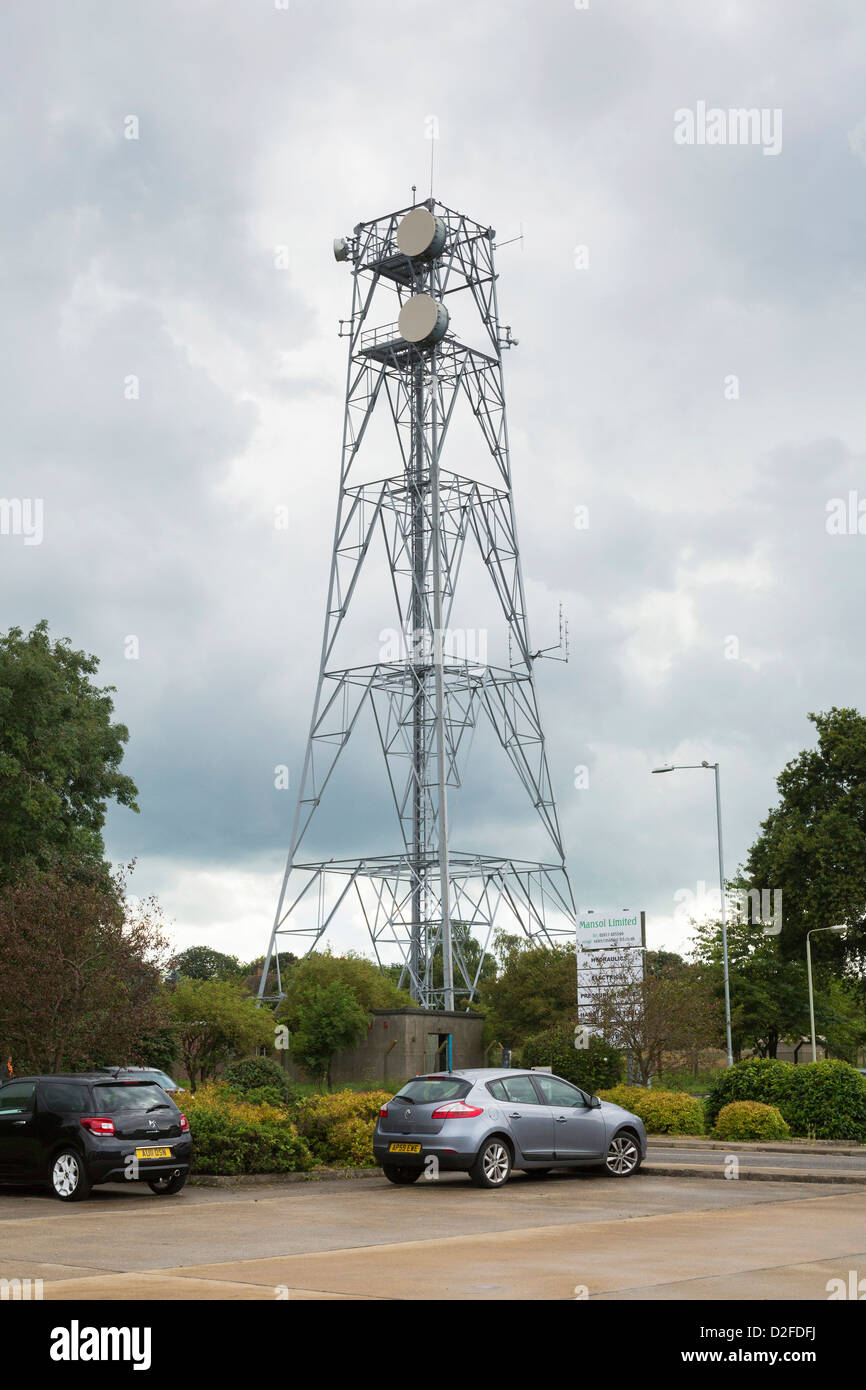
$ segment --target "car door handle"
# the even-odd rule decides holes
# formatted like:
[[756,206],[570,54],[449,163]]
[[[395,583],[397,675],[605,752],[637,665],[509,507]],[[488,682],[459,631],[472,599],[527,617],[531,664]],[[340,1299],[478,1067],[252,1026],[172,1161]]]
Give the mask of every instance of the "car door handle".
[[18,1120],[13,1122],[13,1126],[21,1126],[26,1124],[26,1120]]
[[556,1116],[555,1118],[557,1123],[567,1123],[567,1116]]
[[521,1112],[509,1112],[509,1118],[521,1118]]

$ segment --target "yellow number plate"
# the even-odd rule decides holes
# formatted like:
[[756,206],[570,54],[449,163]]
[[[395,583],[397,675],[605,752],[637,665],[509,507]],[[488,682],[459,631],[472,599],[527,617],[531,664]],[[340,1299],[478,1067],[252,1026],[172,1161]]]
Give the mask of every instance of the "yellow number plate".
[[165,1158],[171,1158],[172,1152],[170,1148],[136,1148],[136,1159]]
[[391,1143],[389,1146],[389,1153],[397,1153],[420,1154],[422,1145],[409,1143]]

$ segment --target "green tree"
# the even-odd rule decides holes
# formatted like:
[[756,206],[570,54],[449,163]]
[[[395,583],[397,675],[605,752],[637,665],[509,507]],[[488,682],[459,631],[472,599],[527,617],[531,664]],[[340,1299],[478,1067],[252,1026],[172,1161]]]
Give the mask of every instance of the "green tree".
[[330,1089],[333,1058],[336,1052],[355,1046],[368,1027],[368,1013],[349,986],[339,979],[332,979],[328,984],[313,984],[298,1001],[296,1008],[296,1028],[291,1034],[291,1055],[306,1071],[320,1079],[326,1089]]
[[302,1067],[329,1085],[330,1068],[334,1052],[353,1046],[368,1026],[370,1012],[377,1009],[397,1009],[411,1007],[414,1003],[409,993],[399,988],[392,977],[367,958],[351,952],[341,956],[326,951],[312,953],[290,967],[284,982],[286,996],[275,1013],[275,1019],[289,1030],[291,1054]]
[[[776,1058],[779,1043],[785,1039],[802,1036],[809,1026],[808,1000],[804,967],[799,962],[787,960],[781,954],[776,937],[765,934],[760,925],[732,919],[727,924],[733,1051],[737,1059],[745,1049],[753,1050],[760,1056]],[[716,998],[721,1003],[724,996],[723,956],[721,922],[696,924],[693,957],[707,971]]]
[[555,1074],[592,1093],[614,1086],[623,1078],[624,1066],[622,1054],[608,1042],[597,1036],[590,1037],[586,1047],[575,1048],[574,1024],[570,1019],[545,1032],[526,1039],[521,1048],[521,1065],[525,1067],[550,1066]]
[[605,987],[598,990],[591,1005],[582,1013],[582,1020],[598,1029],[606,1039],[615,1040],[618,1047],[630,1053],[637,1076],[647,1085],[651,1075],[662,1072],[665,1053],[679,1051],[696,1053],[718,1041],[720,1018],[711,980],[702,966],[685,964],[674,952],[648,953],[644,976],[635,971],[633,961],[625,957],[620,968],[609,972]]
[[176,987],[167,996],[168,1010],[176,1029],[180,1053],[193,1090],[199,1082],[213,1077],[219,1066],[261,1048],[272,1048],[274,1044],[274,1020],[271,1011],[257,1007],[255,1000],[246,995],[239,984],[229,981],[181,978]]
[[[761,1057],[776,1058],[780,1041],[796,1042],[810,1033],[807,974],[804,961],[787,958],[780,949],[778,937],[766,934],[760,926],[736,919],[727,922],[733,1049],[736,1059],[747,1049]],[[819,982],[816,978],[814,994],[816,1031],[838,1055],[854,1059],[863,1033],[863,1017],[853,980],[834,980],[826,976]],[[723,998],[723,959],[720,921],[700,924],[695,928],[694,959],[707,973],[720,1006]]]
[[495,948],[500,971],[494,980],[485,981],[479,1001],[487,1015],[486,1035],[508,1048],[517,1047],[527,1037],[547,1030],[563,1020],[576,1018],[576,950],[572,945],[550,946],[531,943],[524,938],[502,934],[497,939]]
[[783,925],[779,941],[783,956],[803,960],[808,929],[847,923],[850,931],[844,941],[828,933],[814,939],[816,960],[836,961],[838,967],[847,952],[849,960],[862,962],[866,956],[866,720],[856,709],[833,707],[827,712],[807,716],[817,729],[818,747],[804,750],[788,763],[778,777],[779,804],[768,814],[746,860],[744,879],[748,889],[782,890]]
[[653,951],[646,951],[644,957],[646,974],[662,974],[672,977],[685,974],[688,970],[688,963],[678,953],[662,949]]
[[230,979],[237,980],[246,972],[236,956],[224,954],[210,947],[201,945],[188,948],[173,958],[169,966],[169,977],[203,980],[215,979],[222,980]]
[[824,1039],[827,1051],[833,1057],[842,1059],[854,1065],[858,1062],[860,1051],[866,1041],[866,1024],[859,982],[849,975],[839,978],[824,974],[815,1000],[816,1020],[816,1033]]
[[102,834],[107,802],[112,799],[137,811],[135,784],[119,770],[128,733],[124,725],[112,722],[114,687],[98,688],[91,679],[98,667],[97,658],[72,649],[67,640],[51,641],[44,619],[26,636],[15,626],[0,638],[0,880],[8,879],[25,860],[46,864],[58,855],[103,859]]
[[65,858],[43,868],[31,860],[20,867],[14,881],[0,885],[0,1046],[3,1058],[11,1055],[16,1072],[51,1072],[93,1065],[154,1062],[149,1044],[163,1036],[167,1021],[161,981],[168,945],[157,906],[153,900],[129,904],[124,874],[109,878],[102,863],[89,858]]
[[313,952],[290,967],[284,979],[285,997],[275,1015],[293,1034],[299,1025],[299,1007],[315,987],[325,987],[334,982],[339,982],[347,988],[366,1013],[376,1009],[395,1009],[411,1007],[413,1002],[408,992],[400,989],[391,977],[379,969],[376,963],[355,953],[336,955],[326,952]]
[[164,1021],[154,1028],[142,1028],[138,1036],[134,1054],[129,1056],[117,1055],[109,1059],[111,1063],[122,1065],[141,1065],[158,1068],[170,1074],[173,1070],[179,1054],[178,1038],[169,1020],[166,998],[163,992],[159,1002],[160,1014]]

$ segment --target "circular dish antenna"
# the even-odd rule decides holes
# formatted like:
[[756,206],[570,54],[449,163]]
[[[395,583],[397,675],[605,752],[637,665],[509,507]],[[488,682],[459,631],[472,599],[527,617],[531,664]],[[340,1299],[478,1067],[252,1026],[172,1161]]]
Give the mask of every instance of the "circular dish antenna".
[[419,294],[408,300],[403,306],[399,314],[398,327],[400,334],[403,339],[420,347],[432,346],[443,338],[449,326],[449,313],[445,306],[426,294]]
[[446,236],[446,224],[442,219],[434,216],[427,208],[420,206],[412,209],[402,220],[397,230],[397,243],[400,251],[408,257],[415,259],[420,258],[431,259],[437,257],[444,247]]
[[333,253],[336,261],[341,262],[348,260],[349,254],[349,247],[347,239],[343,237],[339,237],[333,240]]

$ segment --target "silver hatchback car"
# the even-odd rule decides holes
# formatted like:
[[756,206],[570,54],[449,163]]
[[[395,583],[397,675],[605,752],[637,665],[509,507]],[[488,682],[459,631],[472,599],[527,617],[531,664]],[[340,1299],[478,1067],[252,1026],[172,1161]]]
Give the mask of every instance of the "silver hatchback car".
[[424,1174],[447,1170],[466,1171],[476,1187],[502,1188],[514,1167],[540,1176],[555,1168],[597,1166],[616,1178],[636,1174],[646,1153],[646,1130],[638,1116],[588,1093],[550,1073],[495,1069],[467,1069],[414,1077],[380,1111],[373,1139],[374,1155],[388,1180],[399,1185],[411,1184]]

